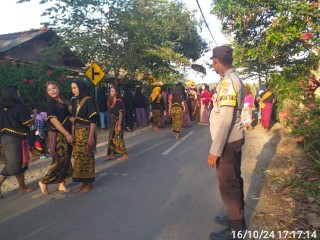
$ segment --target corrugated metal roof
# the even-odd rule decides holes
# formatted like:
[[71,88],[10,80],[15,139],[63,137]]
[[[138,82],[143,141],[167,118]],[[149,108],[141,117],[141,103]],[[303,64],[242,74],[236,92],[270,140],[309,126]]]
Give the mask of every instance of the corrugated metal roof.
[[46,28],[41,28],[43,29],[38,29],[27,31],[22,32],[12,33],[1,35],[0,36],[0,53],[3,52],[4,52],[21,44],[26,42],[38,36],[43,34],[48,31],[50,31],[50,29]]

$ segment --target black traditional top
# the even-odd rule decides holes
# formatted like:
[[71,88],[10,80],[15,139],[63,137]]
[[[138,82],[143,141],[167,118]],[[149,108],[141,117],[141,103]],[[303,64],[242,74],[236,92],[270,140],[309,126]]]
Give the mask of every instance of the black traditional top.
[[32,120],[31,116],[27,113],[26,108],[23,104],[13,104],[12,107],[8,108],[3,108],[5,107],[0,106],[0,119],[1,133],[13,136],[20,137],[26,137],[29,132],[30,128],[27,126]]
[[97,123],[97,116],[98,118],[97,112],[97,108],[94,99],[91,97],[85,97],[80,100],[80,101],[76,98],[72,98],[72,115],[75,119],[75,124],[79,124],[87,126],[90,126],[91,123]]
[[116,100],[111,106],[111,110],[110,108],[111,115],[117,118],[119,118],[119,114],[121,111],[124,112],[124,105],[121,99],[116,99]]
[[160,93],[151,104],[152,110],[160,110],[162,105],[163,108],[163,101],[162,96]]
[[[264,100],[263,102],[266,103],[272,103],[275,98],[274,94],[273,93],[265,99]],[[265,91],[267,92],[264,92],[260,94],[260,98],[263,98],[266,93],[270,91]]]
[[69,108],[68,110],[69,105],[66,103],[62,103],[53,99],[49,99],[46,105],[46,108],[48,117],[48,121],[50,124],[50,130],[56,132],[58,131],[51,122],[51,121],[52,118],[56,118],[63,126],[67,131],[70,131],[71,129],[71,123],[69,119],[70,115]]

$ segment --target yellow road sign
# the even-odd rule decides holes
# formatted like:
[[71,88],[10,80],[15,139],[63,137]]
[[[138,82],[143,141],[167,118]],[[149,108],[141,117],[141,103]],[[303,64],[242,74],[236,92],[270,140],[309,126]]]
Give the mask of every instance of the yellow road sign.
[[86,76],[91,80],[94,85],[98,84],[104,76],[105,74],[102,70],[97,63],[93,63],[88,69],[86,72]]

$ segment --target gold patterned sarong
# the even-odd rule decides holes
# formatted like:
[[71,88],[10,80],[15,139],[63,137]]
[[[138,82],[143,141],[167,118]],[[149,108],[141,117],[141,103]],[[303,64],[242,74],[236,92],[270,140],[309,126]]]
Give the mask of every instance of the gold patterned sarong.
[[152,123],[153,127],[158,127],[159,129],[161,122],[160,124],[161,118],[160,109],[154,109],[156,110],[152,110]]
[[76,127],[75,132],[75,139],[76,143],[73,149],[74,164],[73,167],[74,167],[73,172],[73,181],[78,182],[91,182],[95,180],[95,156],[94,151],[89,151],[87,141],[90,129],[85,127],[81,128]]
[[50,135],[50,141],[55,141],[55,143],[50,143],[55,145],[53,150],[52,157],[52,163],[49,169],[46,174],[40,181],[44,184],[56,184],[60,183],[65,182],[66,179],[72,176],[72,165],[71,160],[72,148],[68,142],[67,141],[66,137],[61,133],[60,132],[56,133],[51,132]]
[[182,128],[183,114],[183,109],[182,105],[175,103],[174,103],[171,108],[171,112],[172,122],[173,131],[177,133],[180,133]]

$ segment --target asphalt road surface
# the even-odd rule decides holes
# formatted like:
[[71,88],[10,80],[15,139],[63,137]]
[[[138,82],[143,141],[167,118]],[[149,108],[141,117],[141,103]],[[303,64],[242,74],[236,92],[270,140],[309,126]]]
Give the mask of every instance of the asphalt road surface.
[[[96,157],[96,180],[93,191],[87,194],[81,194],[73,192],[67,193],[59,193],[56,184],[49,187],[51,193],[48,197],[41,194],[39,188],[35,192],[24,194],[13,193],[0,200],[0,240],[63,240],[94,240],[98,239],[105,240],[198,240],[207,239],[210,231],[223,229],[223,227],[214,223],[214,215],[225,212],[220,196],[215,172],[207,167],[206,161],[211,142],[208,126],[200,126],[196,125],[181,132],[182,141],[175,140],[169,126],[159,132],[155,132],[150,129],[125,140],[130,158],[125,161],[103,161],[106,155],[106,146],[99,147]],[[69,182],[68,186],[75,188],[76,184]]]

